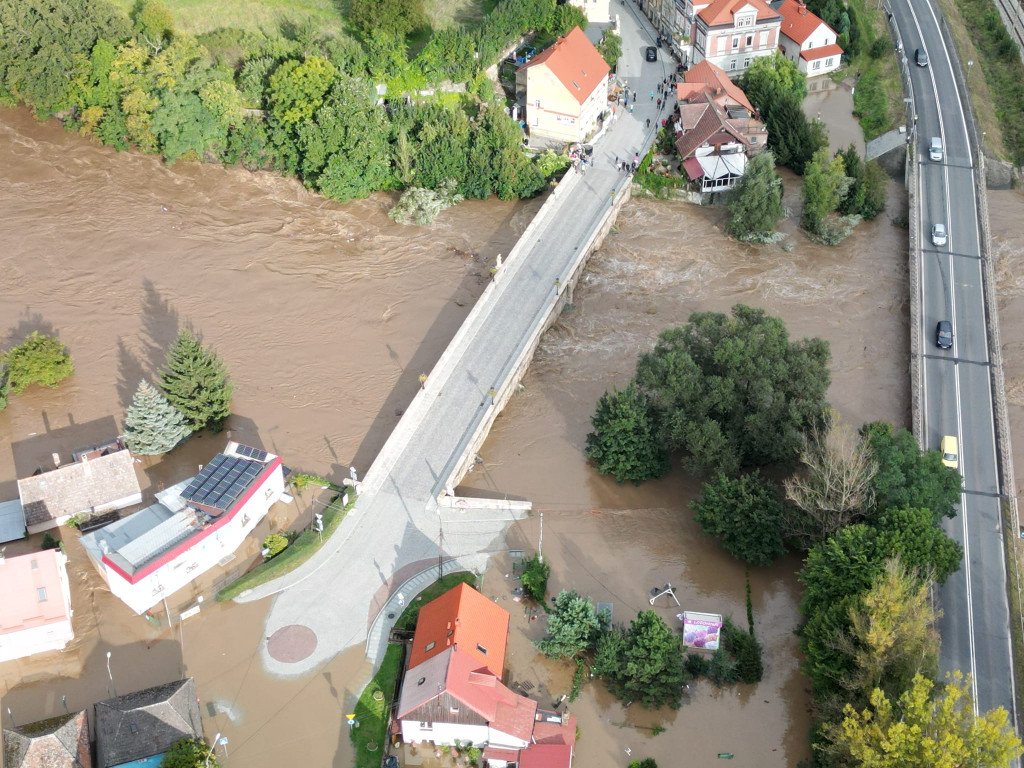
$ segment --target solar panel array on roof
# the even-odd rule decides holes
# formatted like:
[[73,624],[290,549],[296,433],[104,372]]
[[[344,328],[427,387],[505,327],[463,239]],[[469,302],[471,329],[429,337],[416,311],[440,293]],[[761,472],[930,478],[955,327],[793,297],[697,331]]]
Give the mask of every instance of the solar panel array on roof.
[[227,511],[256,479],[264,467],[261,463],[247,459],[222,454],[218,454],[203,469],[182,493],[182,498],[193,503]]
[[264,462],[267,458],[269,454],[265,451],[261,450],[244,445],[239,444],[235,449],[235,454],[255,459],[253,460]]

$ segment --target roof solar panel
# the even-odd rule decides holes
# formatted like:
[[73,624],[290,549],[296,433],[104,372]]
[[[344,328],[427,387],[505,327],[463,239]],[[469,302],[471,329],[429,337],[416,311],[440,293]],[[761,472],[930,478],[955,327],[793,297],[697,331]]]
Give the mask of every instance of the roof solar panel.
[[263,469],[263,465],[257,461],[222,454],[218,454],[196,477],[182,493],[182,498],[197,504],[225,510],[229,509],[250,486]]
[[261,462],[266,460],[269,454],[265,451],[248,446],[239,444],[235,449],[235,453],[239,455],[248,457]]

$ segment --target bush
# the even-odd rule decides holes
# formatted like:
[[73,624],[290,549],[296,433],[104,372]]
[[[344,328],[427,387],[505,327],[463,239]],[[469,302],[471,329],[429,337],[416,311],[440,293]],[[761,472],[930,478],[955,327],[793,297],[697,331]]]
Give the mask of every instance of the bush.
[[404,192],[397,203],[389,212],[389,216],[398,223],[424,225],[432,223],[439,213],[443,210],[457,204],[463,200],[463,196],[455,192],[456,184],[453,179],[448,179],[437,189],[432,190],[419,187],[412,187]]
[[73,373],[74,369],[70,356],[63,344],[57,338],[34,331],[24,342],[0,355],[0,369],[6,380],[6,386],[11,394],[19,394],[32,384],[38,384],[49,387],[53,387]]
[[874,59],[880,59],[887,53],[890,47],[889,41],[882,37],[877,37],[872,43],[869,49],[869,56]]
[[50,549],[58,549],[60,546],[60,542],[56,539],[48,532],[45,532],[41,544],[41,549],[45,550]]
[[549,563],[543,562],[538,554],[524,564],[522,579],[523,589],[525,594],[540,603],[544,603],[547,583],[550,573],[551,567]]
[[174,744],[164,755],[159,764],[159,768],[219,768],[219,762],[216,755],[211,753],[210,747],[201,739],[182,739]]
[[775,486],[756,473],[742,475],[734,479],[722,474],[704,484],[702,495],[690,504],[696,512],[695,519],[705,533],[718,539],[721,546],[733,556],[753,565],[762,566],[768,565],[785,553],[782,502]]
[[755,683],[761,681],[763,674],[762,647],[754,635],[739,628],[727,617],[723,624],[721,635],[722,647],[725,651],[736,663],[736,676],[739,681],[745,683]]
[[263,542],[263,548],[269,551],[266,557],[272,558],[286,549],[289,544],[289,539],[284,535],[276,533],[267,536]]
[[707,676],[710,666],[710,661],[707,656],[698,652],[689,652],[685,657],[683,666],[685,671],[693,677],[696,678]]

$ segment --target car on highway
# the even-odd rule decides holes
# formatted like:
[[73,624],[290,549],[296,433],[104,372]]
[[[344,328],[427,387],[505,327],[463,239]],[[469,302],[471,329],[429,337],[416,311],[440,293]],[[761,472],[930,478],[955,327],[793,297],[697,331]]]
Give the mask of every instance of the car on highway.
[[653,62],[657,61],[657,48],[653,46],[648,46],[646,49],[646,60],[649,62]]
[[942,456],[942,462],[945,466],[957,469],[959,464],[958,449],[958,441],[956,436],[947,435],[942,437],[940,444],[940,452]]
[[947,320],[942,320],[937,323],[936,332],[936,346],[942,349],[951,349],[953,342],[953,331],[951,321]]
[[948,236],[945,223],[935,223],[932,228],[931,235],[931,240],[935,246],[944,246],[947,244]]
[[929,151],[929,158],[933,161],[942,161],[944,156],[942,140],[940,137],[932,137],[930,142]]
[[928,57],[926,51],[922,48],[918,48],[915,52],[915,62],[917,66],[922,67],[928,67]]

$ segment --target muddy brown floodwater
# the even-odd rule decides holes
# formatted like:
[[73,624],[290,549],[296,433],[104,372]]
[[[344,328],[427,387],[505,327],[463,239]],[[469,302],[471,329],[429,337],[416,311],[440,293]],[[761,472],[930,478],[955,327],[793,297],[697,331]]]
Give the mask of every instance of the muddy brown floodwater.
[[[340,478],[352,464],[364,472],[418,385],[481,291],[494,255],[507,252],[540,203],[465,202],[425,229],[399,227],[386,218],[387,196],[335,206],[276,176],[183,163],[168,169],[155,158],[115,153],[14,110],[0,110],[0,214],[3,218],[0,336],[6,345],[37,329],[58,333],[75,358],[76,374],[57,389],[27,391],[0,414],[0,432],[11,449],[0,452],[0,500],[16,496],[16,480],[61,453],[113,436],[140,377],[154,374],[178,328],[189,323],[220,352],[238,385],[227,435],[278,452],[291,467]],[[629,379],[639,350],[650,346],[658,332],[700,309],[726,310],[736,301],[759,305],[785,318],[793,336],[822,335],[833,344],[832,402],[851,426],[882,417],[903,425],[907,419],[906,235],[889,221],[906,203],[901,189],[893,184],[890,214],[859,228],[839,249],[812,245],[786,221],[794,249],[744,247],[722,236],[723,211],[648,200],[632,201],[586,274],[573,306],[545,338],[523,389],[499,420],[467,486],[528,497],[545,513],[545,553],[553,565],[551,588],[571,587],[614,604],[615,620],[626,622],[644,607],[649,587],[671,580],[686,608],[744,616],[744,569],[699,533],[686,506],[697,486],[679,473],[639,488],[618,486],[588,469],[581,452],[594,402],[606,388]],[[67,651],[0,665],[3,704],[20,724],[75,707],[188,674],[196,676],[208,731],[228,735],[233,765],[269,768],[301,754],[304,765],[346,768],[352,760],[342,718],[368,671],[359,649],[340,655],[312,677],[280,682],[262,673],[258,652],[267,604],[219,605],[209,599],[225,572],[215,570],[172,600],[172,614],[201,594],[208,598],[200,615],[172,628],[136,617],[107,592],[71,532],[68,538],[77,638]],[[672,766],[732,751],[739,765],[791,766],[806,755],[807,697],[797,658],[797,560],[752,572],[756,628],[767,649],[765,679],[758,687],[715,690],[697,684],[679,712],[624,711],[597,685],[588,685],[572,709],[580,716],[579,765],[615,766],[647,753]],[[572,670],[540,659],[529,643],[544,630],[510,600],[507,557],[501,556],[486,576],[484,590],[513,609],[509,673],[555,699],[567,690]],[[225,436],[204,435],[141,469],[147,494],[181,478],[219,449]],[[276,507],[260,534],[308,515],[309,498]],[[509,548],[533,549],[539,532],[536,515],[510,531]],[[256,559],[257,535],[228,568]],[[10,546],[9,555],[39,546],[36,538]],[[787,204],[798,210],[793,178],[787,178]],[[678,610],[660,599],[657,610],[668,619]],[[105,651],[112,651],[112,682],[106,674]],[[666,734],[651,736],[654,724],[670,726]]]
[[[744,246],[723,236],[724,211],[638,198],[620,213],[617,231],[592,258],[573,305],[545,337],[520,393],[508,405],[481,451],[482,462],[464,484],[491,492],[522,494],[544,513],[543,550],[552,567],[550,592],[572,587],[598,601],[612,602],[615,621],[626,623],[646,607],[651,587],[672,582],[684,609],[728,614],[745,624],[745,568],[702,534],[687,506],[700,487],[680,472],[636,488],[595,474],[581,455],[596,399],[609,387],[624,385],[632,375],[638,351],[650,348],[661,329],[684,322],[692,311],[724,311],[737,302],[759,306],[784,318],[793,337],[817,335],[829,340],[833,355],[830,398],[843,420],[856,428],[868,420],[885,419],[905,427],[908,417],[906,231],[890,223],[907,205],[902,187],[891,184],[889,211],[874,222],[862,224],[839,249],[815,245],[797,232],[794,219],[784,223],[794,249]],[[580,717],[579,761],[587,766],[625,765],[627,748],[633,757],[653,756],[661,765],[708,764],[721,752],[734,753],[737,766],[793,766],[808,755],[809,698],[799,666],[797,557],[790,557],[769,568],[750,571],[756,631],[765,647],[765,678],[759,685],[716,689],[703,682],[691,687],[679,711],[624,710],[599,684],[588,685],[572,709]],[[572,668],[538,658],[526,641],[539,637],[543,630],[514,612],[512,648],[529,662],[508,661],[515,675],[529,679],[556,698],[570,689]],[[514,527],[509,546],[534,551],[540,535],[538,516]],[[675,627],[678,608],[663,596],[657,602],[657,611]],[[787,177],[786,204],[798,211],[795,179]],[[669,726],[665,733],[652,735],[653,725]]]

